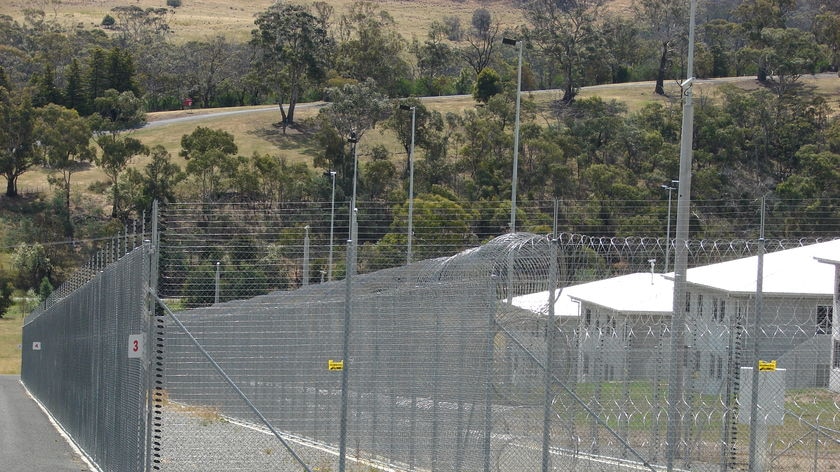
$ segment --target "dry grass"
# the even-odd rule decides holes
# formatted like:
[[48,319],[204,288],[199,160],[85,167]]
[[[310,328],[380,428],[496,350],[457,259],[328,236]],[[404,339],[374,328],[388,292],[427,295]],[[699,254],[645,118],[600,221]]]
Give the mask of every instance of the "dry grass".
[[[272,4],[274,0],[253,0],[246,2],[233,2],[222,0],[182,0],[182,6],[174,10],[170,23],[176,42],[205,38],[221,34],[233,39],[247,39],[252,29],[254,16]],[[512,3],[501,0],[466,0],[462,1],[444,0],[379,0],[374,3],[390,14],[399,26],[398,30],[407,40],[414,36],[422,38],[432,22],[447,16],[458,16],[464,26],[468,25],[473,12],[479,8],[486,8],[494,14],[504,27],[512,27],[523,23],[521,12]],[[165,0],[129,0],[119,1],[97,0],[12,0],[0,3],[0,14],[6,14],[21,20],[23,8],[34,8],[44,10],[49,19],[54,19],[67,26],[82,25],[87,28],[98,27],[102,19],[115,5],[136,5],[142,8],[159,8],[165,6]],[[334,7],[336,16],[346,12],[353,0],[326,0]],[[297,0],[292,3],[313,3]],[[620,3],[629,0],[615,0]]]

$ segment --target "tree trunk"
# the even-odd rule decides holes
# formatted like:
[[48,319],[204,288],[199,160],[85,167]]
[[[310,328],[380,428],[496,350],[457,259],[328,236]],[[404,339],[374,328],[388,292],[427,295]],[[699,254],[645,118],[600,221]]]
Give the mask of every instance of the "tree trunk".
[[65,195],[65,219],[65,234],[68,238],[72,239],[74,231],[73,232],[71,217],[70,218],[71,195],[71,191],[70,178],[71,174],[69,171],[65,171],[64,177]]
[[13,198],[18,197],[18,194],[16,182],[17,178],[15,177],[7,177],[7,187],[5,195],[8,197]]
[[[112,214],[112,218],[117,218],[118,216],[118,203],[119,203],[118,199],[119,197],[117,185],[118,184],[114,183],[113,188],[113,197]],[[115,178],[115,182],[117,181]]]
[[757,71],[757,80],[762,83],[768,82],[767,81],[768,77],[767,70],[764,64],[760,64]]
[[566,82],[563,99],[561,100],[565,103],[570,103],[574,100],[573,79],[573,67],[571,59],[567,63],[565,72],[566,76]]
[[667,69],[669,43],[667,41],[662,43],[662,53],[660,59],[659,67],[655,87],[655,93],[663,96],[665,95],[664,86],[664,80]]

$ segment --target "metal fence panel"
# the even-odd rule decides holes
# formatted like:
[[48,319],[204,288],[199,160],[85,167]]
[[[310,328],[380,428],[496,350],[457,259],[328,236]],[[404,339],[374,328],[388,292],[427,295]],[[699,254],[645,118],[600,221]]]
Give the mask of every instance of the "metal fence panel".
[[[154,354],[152,467],[157,470],[324,470],[583,471],[664,470],[673,458],[672,470],[741,470],[760,463],[763,470],[829,470],[840,458],[840,393],[827,390],[833,337],[838,334],[831,291],[765,293],[756,329],[756,294],[706,283],[687,284],[682,341],[671,344],[673,298],[673,278],[657,270],[672,241],[653,237],[604,237],[562,232],[553,237],[522,232],[488,238],[497,206],[443,215],[433,227],[416,226],[415,252],[424,259],[408,265],[398,236],[375,234],[381,223],[364,229],[355,273],[344,262],[348,246],[328,242],[323,205],[203,205],[173,206],[161,218],[160,304],[151,336]],[[780,401],[760,408],[778,411],[781,424],[746,424],[743,368],[772,359],[785,374]],[[688,242],[689,270],[749,256],[812,245],[815,240],[756,240],[734,238]],[[103,337],[119,337],[113,318],[72,322]],[[70,396],[90,396],[90,381],[78,386],[62,378],[57,388],[44,379],[42,391],[65,387]],[[78,304],[120,312],[118,299],[94,296]],[[77,413],[84,430],[96,430],[100,414],[92,409]],[[89,366],[112,354],[107,349],[76,354]],[[549,225],[543,208],[522,206],[532,222]],[[385,209],[380,215],[360,214],[360,223],[396,218]],[[121,401],[102,398],[95,405],[118,409]],[[590,219],[568,213],[560,217],[584,223]],[[676,405],[667,403],[673,391],[680,391]],[[66,329],[59,321],[43,333]],[[750,448],[758,437],[762,446],[756,455]],[[126,276],[105,270],[106,280]],[[677,441],[670,445],[667,438],[675,429]],[[476,231],[452,238],[466,227]],[[458,221],[470,214],[478,221]]]
[[[131,336],[145,336],[145,288],[148,278],[148,249],[141,246],[103,269],[75,290],[50,300],[48,307],[29,316],[23,329],[22,381],[30,392],[39,400],[84,453],[104,471],[143,471],[145,467],[146,447],[146,366],[143,357],[129,358]],[[144,337],[137,337],[139,344]]]

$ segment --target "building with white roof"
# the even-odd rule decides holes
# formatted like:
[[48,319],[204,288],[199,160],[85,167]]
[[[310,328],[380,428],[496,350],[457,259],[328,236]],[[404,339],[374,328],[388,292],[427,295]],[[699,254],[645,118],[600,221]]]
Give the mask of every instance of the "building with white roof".
[[[840,323],[834,322],[832,329],[831,370],[830,372],[829,389],[836,392],[840,392]],[[835,252],[837,253],[815,258],[819,262],[829,264],[834,267],[834,283],[833,306],[833,313],[840,313],[840,251]]]
[[[673,274],[636,273],[567,287],[560,292],[555,305],[555,315],[560,316],[561,326],[574,326],[577,359],[576,376],[579,381],[665,378],[670,367],[669,335],[673,300]],[[828,386],[829,366],[833,365],[836,388],[840,389],[840,335],[832,314],[836,311],[837,272],[840,259],[840,239],[763,255],[762,310],[758,332],[759,360],[777,360],[778,367],[788,369],[787,388]],[[738,367],[753,363],[752,326],[756,303],[758,255],[745,258],[688,269],[685,307],[687,324],[685,332],[687,353],[684,368],[693,390],[717,394],[726,384],[725,379],[736,374]],[[548,291],[513,298],[513,304],[529,312],[547,315]],[[831,342],[832,330],[834,334],[833,350]]]
[[787,369],[786,382],[788,388],[804,388],[828,385],[833,311],[834,269],[829,265],[821,263],[815,258],[840,251],[840,239],[766,254],[763,256],[762,305],[757,332],[753,333],[758,273],[758,255],[694,268],[688,270],[685,306],[687,316],[686,343],[688,347],[687,368],[696,389],[708,393],[714,393],[725,384],[725,377],[734,375],[738,366],[754,364],[753,341],[758,340],[758,360],[777,361],[777,367]]

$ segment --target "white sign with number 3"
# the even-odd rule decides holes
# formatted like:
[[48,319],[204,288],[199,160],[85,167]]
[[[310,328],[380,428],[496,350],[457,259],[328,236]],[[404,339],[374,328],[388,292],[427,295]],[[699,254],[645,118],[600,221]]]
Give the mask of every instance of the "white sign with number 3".
[[144,334],[135,334],[129,335],[128,342],[128,358],[143,358],[145,338]]

